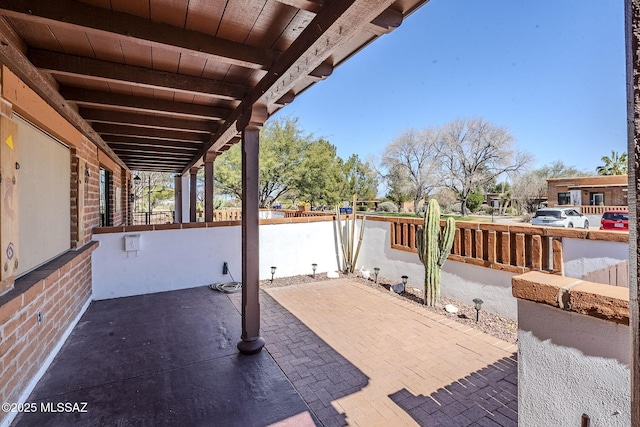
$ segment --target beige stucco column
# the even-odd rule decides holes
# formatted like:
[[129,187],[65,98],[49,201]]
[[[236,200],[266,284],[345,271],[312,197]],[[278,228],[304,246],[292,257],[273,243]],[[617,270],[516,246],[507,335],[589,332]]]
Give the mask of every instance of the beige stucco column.
[[250,111],[246,111],[238,122],[237,127],[242,133],[241,145],[242,149],[242,331],[241,340],[237,346],[241,353],[247,355],[259,353],[264,345],[264,340],[260,335],[259,273],[259,193],[258,189],[259,167],[259,132],[267,116],[266,108],[254,106]]
[[204,221],[209,222],[213,221],[214,207],[213,200],[214,202],[214,165],[215,153],[207,153],[204,157]]
[[189,209],[190,215],[190,222],[196,222],[197,218],[196,217],[197,185],[197,174],[198,168],[193,166],[190,170],[190,196],[189,200],[190,210]]

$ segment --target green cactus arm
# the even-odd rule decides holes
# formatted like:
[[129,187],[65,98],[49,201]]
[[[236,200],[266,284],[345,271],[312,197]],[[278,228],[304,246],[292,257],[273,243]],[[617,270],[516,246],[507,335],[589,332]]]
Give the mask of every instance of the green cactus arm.
[[455,220],[452,218],[447,218],[444,229],[443,233],[440,240],[439,251],[440,255],[438,261],[438,266],[442,267],[448,256],[451,250],[454,241],[455,233]]
[[421,228],[416,231],[416,241],[417,249],[420,261],[424,264],[425,263],[424,254],[425,250],[425,246],[423,240],[423,228]]

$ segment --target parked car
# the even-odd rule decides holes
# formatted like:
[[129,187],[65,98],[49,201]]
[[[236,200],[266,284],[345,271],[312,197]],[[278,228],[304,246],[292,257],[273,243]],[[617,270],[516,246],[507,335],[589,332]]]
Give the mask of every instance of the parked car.
[[605,211],[601,219],[601,223],[600,230],[610,230],[627,231],[629,230],[628,217],[628,211],[627,210],[623,211]]
[[536,211],[536,213],[531,222],[534,225],[559,227],[572,228],[580,228],[589,229],[589,222],[587,217],[579,212],[574,208],[544,208]]

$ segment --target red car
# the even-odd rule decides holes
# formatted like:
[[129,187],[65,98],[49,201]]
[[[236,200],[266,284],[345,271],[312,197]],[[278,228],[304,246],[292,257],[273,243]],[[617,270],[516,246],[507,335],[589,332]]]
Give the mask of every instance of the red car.
[[600,230],[608,230],[627,231],[629,230],[628,219],[628,211],[605,211],[602,216]]

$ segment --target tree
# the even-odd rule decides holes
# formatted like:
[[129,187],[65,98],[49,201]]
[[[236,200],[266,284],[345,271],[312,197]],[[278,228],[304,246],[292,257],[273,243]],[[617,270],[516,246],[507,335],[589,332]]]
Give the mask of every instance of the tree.
[[411,193],[411,185],[409,179],[408,179],[406,170],[399,165],[392,165],[384,176],[384,182],[386,183],[387,191],[385,197],[396,205],[399,210],[404,202],[412,199]]
[[[294,189],[300,174],[299,167],[304,161],[307,150],[312,140],[312,135],[304,134],[298,126],[298,118],[285,117],[267,123],[261,131],[259,160],[260,164],[259,177],[259,207],[264,208],[269,207],[278,199]],[[239,198],[242,198],[241,159],[241,144],[236,144],[216,161],[215,174],[216,185],[223,193],[232,194]]]
[[497,126],[492,123],[481,118],[457,119],[445,125],[441,131],[437,146],[437,154],[440,159],[444,176],[444,184],[456,193],[461,204],[462,215],[466,215],[466,203],[470,193],[477,188],[482,187],[504,174],[516,172],[526,169],[533,159],[530,154],[515,150],[513,146],[514,138],[506,128]]
[[132,171],[133,180],[132,181],[132,191],[134,203],[134,212],[150,212],[156,207],[167,202],[173,202],[174,196],[174,187],[173,177],[168,173],[141,171]]
[[[364,197],[375,196],[377,185],[374,172],[368,165],[361,162],[357,156],[353,156],[345,163],[337,156],[335,147],[323,138],[315,139],[312,134],[307,134],[299,127],[297,118],[285,117],[267,123],[262,130],[260,138],[259,171],[259,206],[265,209],[278,200],[285,200],[291,203],[310,202],[313,206],[334,205],[341,200],[349,200],[354,193]],[[234,195],[238,198],[242,198],[241,163],[241,145],[237,144],[216,160],[215,177],[217,193]]]
[[618,154],[615,150],[611,152],[611,157],[607,156],[600,157],[604,164],[596,168],[598,175],[624,175],[628,173],[627,153]]
[[358,198],[362,200],[369,200],[375,198],[377,194],[378,179],[375,171],[369,163],[360,161],[358,154],[352,154],[346,162],[338,161],[341,171],[341,187],[340,196],[341,200],[350,200],[354,194],[358,195]]
[[413,200],[415,213],[419,213],[419,202],[432,192],[438,185],[438,164],[436,156],[437,131],[432,128],[426,128],[420,132],[409,128],[393,140],[386,148],[382,156],[382,163],[387,169],[391,186],[398,190],[398,194],[410,194]]
[[295,184],[296,192],[296,197],[302,200],[310,202],[312,207],[316,207],[325,205],[332,206],[340,202],[339,183],[342,173],[339,160],[336,155],[336,147],[322,139],[312,142],[312,143],[307,147],[305,158],[301,164],[299,176]]
[[555,178],[581,176],[589,175],[590,173],[576,169],[574,166],[567,166],[563,162],[558,160],[533,171],[528,172],[515,178],[512,187],[513,198],[520,212],[525,211],[529,213],[533,213],[542,206],[542,202],[546,199],[547,195],[548,187],[547,179]]
[[591,173],[584,171],[578,170],[573,166],[569,166],[565,165],[562,161],[558,160],[553,162],[549,165],[546,165],[537,170],[540,175],[548,179],[553,178],[569,177],[586,176],[591,175]]

